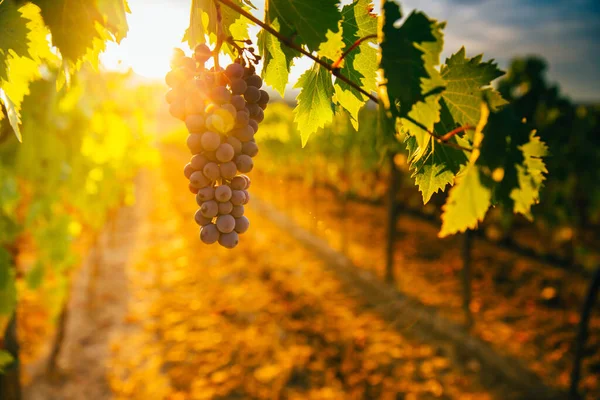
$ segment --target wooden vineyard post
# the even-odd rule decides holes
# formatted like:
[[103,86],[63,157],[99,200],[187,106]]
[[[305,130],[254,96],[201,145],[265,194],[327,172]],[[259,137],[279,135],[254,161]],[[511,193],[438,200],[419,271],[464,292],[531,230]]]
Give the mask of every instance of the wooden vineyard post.
[[396,228],[397,220],[396,195],[399,188],[399,173],[394,161],[395,153],[389,153],[389,159],[390,171],[388,191],[388,197],[387,228],[386,259],[385,279],[386,283],[395,283],[394,270],[394,247],[397,233]]
[[578,388],[581,375],[581,368],[584,356],[585,356],[585,347],[588,335],[589,325],[592,310],[596,301],[600,287],[600,265],[596,270],[593,276],[584,301],[581,312],[581,317],[579,322],[578,331],[575,339],[574,348],[574,362],[571,377],[571,381],[569,393],[571,399],[580,399]]
[[58,378],[59,374],[57,368],[58,370],[58,359],[60,355],[63,345],[65,339],[66,329],[66,325],[69,317],[68,302],[68,296],[65,302],[62,307],[57,326],[57,332],[54,340],[46,369],[48,375],[52,378]]
[[471,277],[472,273],[471,269],[472,253],[473,231],[468,228],[463,235],[462,258],[463,262],[463,266],[461,271],[462,283],[463,304],[462,306],[465,319],[465,325],[469,330],[473,325],[473,316],[470,309],[472,295],[471,286]]
[[19,355],[19,346],[17,336],[17,311],[15,310],[5,332],[4,341],[4,349],[14,358],[11,364],[5,367],[4,373],[0,375],[0,399],[5,400],[21,400],[20,368]]

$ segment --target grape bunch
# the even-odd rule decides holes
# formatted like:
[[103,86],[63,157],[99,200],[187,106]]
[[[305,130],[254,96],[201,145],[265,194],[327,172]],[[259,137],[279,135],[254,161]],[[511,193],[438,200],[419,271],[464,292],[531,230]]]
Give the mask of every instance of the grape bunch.
[[249,220],[244,215],[244,207],[249,200],[250,179],[245,175],[253,169],[253,159],[259,152],[254,138],[269,100],[268,92],[261,90],[262,80],[256,73],[253,65],[245,66],[241,57],[224,69],[218,66],[205,69],[205,63],[213,55],[208,46],[201,44],[196,47],[193,57],[187,57],[182,50],[176,49],[170,64],[172,69],[166,76],[166,82],[171,89],[166,95],[171,115],[185,122],[188,130],[187,145],[192,154],[191,160],[184,168],[184,175],[189,181],[189,190],[196,195],[196,201],[199,207],[195,215],[195,221],[200,227],[200,240],[207,244],[217,243],[227,248],[233,248],[238,244],[239,236],[249,229]]

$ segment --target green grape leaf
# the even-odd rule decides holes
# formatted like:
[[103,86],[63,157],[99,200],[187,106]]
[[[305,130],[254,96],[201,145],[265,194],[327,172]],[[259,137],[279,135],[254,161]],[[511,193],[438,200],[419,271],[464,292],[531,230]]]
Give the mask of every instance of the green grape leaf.
[[[450,120],[445,121],[445,128],[453,129],[458,126],[476,125],[480,118],[480,107],[482,96],[484,90],[489,92],[487,97],[489,106],[492,111],[507,103],[496,91],[488,87],[493,80],[504,74],[493,60],[482,62],[482,54],[471,58],[467,58],[465,49],[463,46],[459,51],[446,60],[446,64],[441,67],[440,73],[446,84],[446,89],[442,95],[444,105],[448,108]],[[436,134],[443,135],[449,131],[442,132],[437,126]]]
[[14,104],[6,94],[3,89],[0,89],[0,101],[4,106],[6,110],[8,117],[9,122],[19,142],[22,142],[22,135],[20,129],[20,125],[21,121],[20,119],[20,115]]
[[306,71],[299,79],[297,83],[294,87],[302,89],[297,98],[297,105],[294,110],[295,115],[294,120],[298,125],[298,129],[301,133],[302,144],[303,148],[312,134],[333,120],[334,110],[332,100],[334,92],[331,75],[328,70],[315,62],[312,68]]
[[432,25],[438,25],[419,12],[413,12],[400,27],[396,28],[395,23],[402,18],[399,6],[393,2],[385,2],[383,9],[383,18],[380,67],[382,68],[386,84],[387,97],[391,108],[395,115],[402,117],[407,116],[414,104],[424,99],[423,92],[421,86],[422,80],[430,78],[427,62],[432,59],[425,54],[425,48],[421,45],[427,42],[437,43],[438,39],[433,32]]
[[442,222],[442,227],[438,236],[443,237],[470,229],[475,229],[480,221],[482,221],[487,211],[491,204],[491,199],[492,195],[491,190],[482,183],[479,169],[475,164],[471,163],[456,177],[456,183],[450,190],[446,203],[443,207]]
[[523,165],[516,165],[517,174],[519,187],[513,188],[510,194],[510,198],[514,201],[514,213],[520,213],[530,220],[534,220],[531,214],[531,207],[539,202],[539,193],[545,179],[545,174],[548,172],[542,158],[547,155],[547,146],[532,132],[529,142],[519,147],[523,154]]
[[358,131],[358,115],[360,110],[363,106],[365,102],[362,97],[362,94],[355,89],[350,87],[349,89],[344,90],[337,80],[334,86],[335,93],[333,101],[343,107],[348,113],[350,117],[350,120],[354,129]]
[[384,6],[382,31],[381,56],[380,64],[386,84],[381,90],[385,105],[391,110],[392,114],[400,118],[403,127],[412,135],[416,136],[419,147],[425,149],[431,139],[430,133],[439,119],[440,107],[439,102],[441,93],[444,89],[444,82],[436,68],[439,63],[439,59],[443,44],[442,30],[446,24],[429,19],[425,14],[418,12],[412,12],[399,28],[394,25],[402,16],[398,5],[392,2],[386,2]]
[[520,187],[518,165],[524,164],[524,155],[520,147],[528,142],[531,130],[517,116],[512,106],[507,106],[489,115],[488,122],[485,128],[485,136],[480,147],[481,155],[477,162],[485,174],[493,182],[493,204],[501,204],[508,209],[514,209],[514,198],[516,194],[512,194],[513,189]]
[[52,34],[52,42],[60,51],[63,57],[70,61],[75,62],[84,56],[92,46],[95,38],[100,39],[99,32],[96,27],[96,23],[102,24],[104,20],[94,2],[74,0],[32,0],[41,10],[41,14],[45,22]]
[[332,61],[336,61],[342,54],[345,46],[345,43],[343,39],[343,31],[341,27],[341,20],[339,26],[337,33],[329,30],[326,35],[327,40],[321,43],[317,52],[319,57],[323,57],[328,59]]
[[2,33],[0,36],[0,79],[6,80],[8,76],[7,72],[9,56],[29,56],[27,35],[29,31],[27,24],[28,20],[21,15],[16,5],[13,1],[4,1],[0,3],[0,27],[2,27]]
[[480,117],[473,136],[473,149],[470,154],[468,163],[456,177],[454,185],[450,191],[443,207],[442,222],[442,227],[438,236],[443,237],[470,229],[475,229],[480,221],[482,221],[492,202],[492,190],[489,183],[489,178],[481,173],[480,166],[476,164],[482,154],[479,149],[485,137],[484,130],[489,122],[490,112],[489,107],[482,98],[480,105]]
[[47,39],[49,32],[45,26],[39,11],[39,8],[32,4],[26,4],[19,9],[19,11],[27,22],[27,38],[28,54],[23,56],[16,55],[15,52],[8,60],[9,73],[7,80],[0,78],[0,87],[4,92],[7,99],[4,103],[6,107],[11,109],[9,116],[11,116],[11,125],[19,138],[20,136],[17,122],[20,118],[20,114],[21,104],[24,98],[29,92],[29,86],[32,81],[40,77],[40,69],[39,65],[46,60],[56,60],[57,56],[51,53]]
[[[243,40],[249,38],[248,31],[248,27],[251,22],[246,18],[242,16],[236,11],[228,7],[221,6],[221,10],[224,32],[227,37],[232,37],[238,40]],[[237,56],[237,50],[227,43],[224,43],[223,47],[226,54],[230,55],[233,60]],[[248,11],[248,6],[239,0],[237,2],[240,7]],[[211,35],[211,39],[216,43],[216,35]]]
[[[340,11],[337,6],[338,0],[267,0],[265,6],[265,14],[264,21],[272,26],[282,35],[300,46],[306,45],[312,51],[317,51],[322,43],[328,40],[328,31],[335,35],[339,30]],[[261,30],[258,34],[258,45],[260,53],[263,57],[263,65],[262,76],[266,83],[271,86],[283,96],[288,81],[290,69],[293,64],[294,58],[301,56],[301,53],[283,44],[268,32]]]
[[516,165],[517,176],[519,187],[512,190],[509,197],[514,201],[513,209],[515,213],[520,213],[530,221],[534,220],[531,214],[531,206],[537,202],[539,195],[539,190],[534,187],[531,177],[527,173],[526,169],[520,165]]
[[[189,26],[184,34],[183,41],[188,43],[189,47],[193,49],[199,44],[204,44],[206,41],[206,30],[204,26],[203,17],[204,14],[214,10],[206,0],[192,0],[192,3],[190,11],[190,19]],[[208,19],[209,23],[216,20],[216,15],[208,15]],[[211,27],[215,30],[216,25]]]
[[127,21],[126,14],[131,12],[126,0],[97,0],[98,9],[103,16],[104,21],[104,25],[109,31],[113,33],[117,43],[120,43],[122,39],[126,37],[129,28]]
[[[364,42],[345,57],[340,73],[354,82],[358,84],[368,92],[377,91],[376,79],[377,61],[377,50],[370,45],[376,42],[376,38]],[[370,0],[359,0],[343,7],[341,28],[343,43],[342,48],[350,48],[357,40],[377,33],[377,17],[371,13],[372,7]],[[358,130],[358,113],[368,98],[356,89],[337,78],[335,82],[336,102],[350,114],[352,125]]]
[[[48,32],[40,15],[38,7],[29,3],[20,7],[16,13],[17,17],[10,10],[17,10],[11,2],[6,1],[0,4],[0,19],[12,16],[16,19],[8,24],[11,35],[6,37],[6,44],[10,40],[20,38],[23,28],[16,28],[25,22],[25,37],[18,46],[12,48],[3,56],[3,50],[0,48],[0,102],[4,105],[12,128],[18,140],[22,141],[20,129],[20,110],[23,99],[29,92],[29,83],[40,76],[40,65],[43,59],[57,58],[50,51],[47,39]],[[0,113],[0,121],[4,115]],[[19,22],[16,26],[10,24]],[[1,37],[0,44],[5,39]],[[0,21],[1,25],[5,21]]]
[[[432,33],[437,40],[414,45],[416,47],[423,50],[423,57],[429,78],[421,78],[421,88],[423,95],[423,99],[414,104],[409,114],[410,119],[402,118],[401,122],[411,135],[415,135],[418,145],[422,148],[426,148],[430,142],[433,148],[435,145],[430,134],[433,130],[435,125],[440,119],[440,103],[441,93],[445,83],[435,66],[439,64],[440,56],[443,46],[443,37],[442,30],[445,26],[445,23],[437,23],[434,21],[430,21]],[[418,121],[424,126],[419,126],[411,121]]]
[[[261,75],[265,82],[279,92],[283,98],[285,92],[285,88],[288,82],[291,64],[293,57],[287,57],[279,40],[268,32],[261,30],[258,35],[258,45],[260,53],[264,56],[263,66]],[[279,21],[276,19],[271,22],[271,26],[275,29],[279,31]]]
[[[190,13],[190,21],[189,26],[184,35],[183,41],[187,42],[190,48],[193,49],[199,44],[206,43],[206,36],[208,36],[211,43],[216,43],[217,37],[217,10],[215,0],[193,0]],[[220,5],[223,34],[227,37],[233,37],[240,40],[248,39],[248,30],[249,20],[241,15],[236,11],[228,7]],[[236,56],[236,50],[229,43],[223,43],[222,50],[233,58]],[[232,2],[243,9],[247,10],[250,8],[242,0],[232,0]]]
[[503,107],[510,103],[505,99],[502,96],[498,91],[490,87],[481,89],[481,92],[487,103],[491,111],[496,112],[500,110]]
[[410,168],[413,172],[411,177],[415,179],[415,183],[419,188],[422,194],[424,205],[428,202],[433,194],[439,191],[444,191],[447,185],[452,183],[456,175],[462,167],[468,161],[467,157],[463,151],[445,145],[431,146],[428,154],[421,157],[417,155],[419,151],[417,141],[414,136],[409,136],[406,142],[409,155]]
[[310,51],[317,51],[321,43],[327,41],[327,31],[338,32],[339,29],[338,24],[342,16],[338,7],[339,0],[268,0],[264,8],[269,15],[268,21],[277,19],[280,23],[281,28],[280,33],[286,37],[291,39],[298,45],[306,45]]
[[537,185],[541,185],[545,179],[545,175],[548,171],[542,158],[548,155],[548,148],[546,144],[541,141],[539,137],[535,135],[535,131],[530,134],[529,142],[520,146],[524,157],[524,163],[535,184]]

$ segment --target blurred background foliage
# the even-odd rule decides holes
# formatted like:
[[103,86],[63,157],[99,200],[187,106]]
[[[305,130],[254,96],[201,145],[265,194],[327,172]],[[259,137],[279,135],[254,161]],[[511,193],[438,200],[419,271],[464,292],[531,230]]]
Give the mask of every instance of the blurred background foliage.
[[[134,203],[134,179],[140,167],[150,165],[156,161],[158,155],[151,146],[156,112],[161,100],[157,95],[161,85],[140,86],[132,83],[133,74],[99,73],[85,69],[76,76],[69,89],[56,90],[57,71],[46,69],[42,78],[33,82],[23,104],[22,118],[28,122],[22,126],[23,143],[18,142],[6,118],[1,121],[0,156],[0,331],[4,331],[16,303],[16,286],[23,297],[30,290],[37,290],[47,307],[49,316],[54,319],[62,309],[68,293],[70,274],[99,230],[103,227],[112,212],[121,205]],[[18,269],[10,267],[14,262]]]
[[[589,268],[594,268],[599,260],[597,251],[600,235],[600,104],[575,104],[561,94],[558,85],[549,83],[545,75],[547,66],[544,60],[536,57],[514,59],[506,75],[496,83],[504,97],[513,102],[519,116],[532,122],[542,140],[548,144],[551,153],[547,160],[548,176],[541,194],[542,201],[533,208],[534,222],[530,222],[510,210],[494,209],[480,227],[490,239],[522,244],[537,253]],[[399,202],[409,208],[437,218],[446,193],[435,194],[431,203],[423,206],[420,195],[412,183],[406,160],[407,152],[396,139],[379,135],[376,109],[367,107],[361,111],[359,130],[355,133],[348,119],[343,116],[337,118],[331,126],[319,131],[316,140],[309,142],[303,151],[297,151],[301,145],[300,136],[293,123],[290,105],[281,103],[271,105],[257,139],[261,146],[262,159],[261,170],[311,182],[315,179],[343,195],[383,203],[389,172],[385,152],[395,153],[396,166],[402,171],[402,184],[398,197]]]

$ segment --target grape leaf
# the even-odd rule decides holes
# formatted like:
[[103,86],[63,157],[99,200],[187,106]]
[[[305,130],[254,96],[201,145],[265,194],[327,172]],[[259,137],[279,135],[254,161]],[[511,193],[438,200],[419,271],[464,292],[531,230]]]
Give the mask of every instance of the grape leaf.
[[[408,114],[411,119],[401,118],[401,122],[411,135],[414,135],[420,148],[427,148],[432,138],[430,133],[440,118],[440,103],[441,93],[445,83],[435,66],[439,64],[440,55],[443,47],[443,37],[442,30],[445,26],[445,23],[440,23],[430,20],[430,25],[431,31],[436,40],[432,41],[415,44],[415,47],[423,50],[423,58],[427,72],[430,77],[421,79],[421,90],[423,94],[423,99],[416,102]],[[411,121],[419,121],[421,126]],[[431,141],[431,146],[434,147],[435,143]]]
[[[190,13],[190,21],[189,26],[184,35],[183,41],[187,42],[190,48],[194,49],[197,44],[201,44],[206,42],[206,35],[208,35],[211,43],[215,43],[217,39],[217,10],[215,0],[193,0]],[[240,40],[248,38],[248,30],[249,20],[241,15],[236,11],[228,7],[220,5],[223,33],[227,37],[233,37]],[[222,51],[234,58],[236,54],[236,50],[229,43],[223,43]],[[239,0],[232,0],[232,2],[243,9],[248,10],[248,6],[243,2]]]
[[[293,57],[287,57],[279,40],[268,32],[261,30],[258,35],[258,46],[260,52],[264,58],[262,71],[261,75],[265,82],[280,93],[283,98],[286,86],[288,81],[290,69]],[[278,31],[280,30],[279,21],[276,19],[269,24]]]
[[[276,30],[299,46],[306,45],[312,51],[317,51],[322,42],[326,42],[328,31],[334,34],[339,31],[338,22],[340,18],[340,13],[337,7],[338,0],[267,0],[265,4],[265,23],[272,25]],[[263,65],[262,76],[266,83],[271,86],[283,96],[288,81],[289,73],[294,58],[301,56],[299,52],[283,44],[268,32],[261,30],[258,34],[258,42],[259,50],[263,57]],[[310,16],[309,21],[306,16]]]
[[439,191],[443,191],[447,185],[452,183],[456,175],[464,164],[468,161],[464,152],[454,148],[442,145],[434,146],[430,146],[430,150],[428,154],[422,157],[417,155],[418,149],[417,139],[413,136],[409,136],[406,142],[409,155],[410,168],[413,172],[411,177],[415,179],[415,183],[419,188],[422,194],[424,205],[428,202],[433,194]]
[[280,33],[286,37],[289,38],[299,45],[306,45],[310,51],[317,51],[321,43],[327,41],[327,31],[338,32],[338,22],[342,18],[338,6],[339,0],[268,0],[265,5],[265,9],[269,16],[268,20],[278,20],[281,27]]
[[380,66],[383,70],[383,75],[386,81],[387,96],[391,108],[395,115],[402,117],[407,116],[415,103],[424,99],[421,84],[422,80],[430,78],[427,62],[432,59],[425,54],[425,48],[417,45],[427,42],[436,43],[438,39],[431,28],[435,23],[429,20],[423,13],[413,12],[400,27],[396,28],[395,24],[402,16],[399,6],[393,2],[385,2],[383,9],[383,18]]
[[520,186],[519,181],[519,172],[516,166],[524,164],[524,155],[520,147],[529,141],[531,129],[519,119],[512,106],[507,106],[489,115],[488,122],[485,128],[485,136],[480,147],[481,156],[477,162],[479,166],[484,167],[482,171],[493,181],[493,204],[502,204],[508,209],[514,209],[514,201],[512,191]]
[[[26,21],[26,38],[23,42],[26,47],[26,53],[10,50],[10,57],[3,57],[0,63],[4,62],[7,67],[4,77],[0,77],[0,101],[6,108],[10,124],[19,141],[23,140],[19,128],[21,103],[25,95],[29,94],[29,83],[40,76],[39,66],[43,59],[57,58],[50,51],[47,40],[48,32],[39,13],[39,8],[29,3],[18,9],[19,19]],[[0,3],[0,9],[6,4],[11,2]],[[0,113],[0,121],[4,115]]]
[[535,183],[540,186],[545,179],[544,174],[548,172],[542,158],[548,155],[548,148],[546,144],[541,141],[539,137],[535,135],[535,131],[530,134],[530,141],[520,147],[523,152],[525,162],[528,172],[532,177]]
[[4,106],[6,110],[8,117],[9,122],[19,142],[22,142],[22,135],[20,129],[20,125],[21,121],[20,119],[20,115],[14,104],[6,94],[3,89],[0,89],[0,101]]
[[[251,22],[246,18],[242,16],[236,11],[228,7],[221,6],[221,10],[224,32],[227,37],[232,37],[238,40],[243,40],[249,38],[248,31],[248,27]],[[230,45],[225,42],[223,47],[226,53],[230,55],[234,59],[238,52]],[[237,4],[243,9],[248,10],[248,6],[239,0],[236,0]],[[216,35],[214,35],[214,41],[216,41]]]
[[47,38],[49,32],[44,24],[38,8],[32,4],[27,4],[19,9],[23,17],[27,22],[27,27],[28,31],[27,36],[28,54],[21,56],[15,55],[8,60],[9,70],[9,78],[6,80],[0,79],[0,84],[6,95],[13,104],[17,113],[19,113],[23,99],[29,92],[29,83],[41,76],[39,67],[42,62],[50,60],[55,61],[58,57],[51,52]]
[[323,57],[328,59],[332,61],[335,61],[342,55],[345,44],[343,38],[343,31],[341,27],[341,20],[339,26],[337,33],[329,30],[326,35],[327,40],[321,43],[317,52],[319,57]]
[[[471,58],[467,58],[465,49],[463,46],[459,51],[446,60],[446,64],[441,67],[440,73],[446,84],[446,89],[442,95],[442,100],[450,113],[446,115],[451,118],[444,121],[445,128],[451,130],[458,126],[470,125],[475,126],[480,118],[480,107],[483,90],[488,91],[488,103],[492,111],[507,103],[495,90],[486,87],[495,79],[505,74],[497,66],[493,60],[486,62],[481,62],[482,54]],[[436,132],[441,136],[449,131],[442,132],[438,125]]]
[[463,232],[467,229],[475,229],[479,221],[483,220],[486,213],[491,204],[491,190],[482,183],[478,167],[471,162],[456,178],[456,182],[449,192],[446,203],[443,207],[442,222],[442,227],[438,237],[444,237],[459,232]]
[[[377,61],[377,51],[370,44],[375,42],[375,38],[364,42],[358,47],[346,55],[341,71],[341,74],[358,84],[368,92],[377,91],[376,79]],[[342,33],[343,45],[346,49],[350,48],[357,40],[377,33],[377,17],[371,13],[372,7],[370,0],[359,0],[343,7],[341,29]],[[336,102],[350,114],[352,125],[358,130],[358,113],[368,98],[356,89],[337,78],[335,82]]]
[[532,132],[529,142],[519,147],[523,154],[523,165],[516,165],[519,187],[512,190],[509,197],[514,201],[514,212],[523,214],[528,220],[533,220],[531,213],[531,206],[539,202],[539,193],[545,178],[544,174],[548,172],[542,158],[547,155],[547,146]]
[[306,71],[299,79],[294,88],[301,88],[301,91],[297,97],[297,105],[294,110],[295,115],[294,120],[298,125],[298,129],[301,133],[302,144],[303,148],[312,134],[332,121],[334,113],[333,104],[331,100],[334,92],[331,76],[328,70],[315,63],[312,68]]
[[514,203],[513,209],[515,213],[520,213],[530,221],[534,220],[531,214],[531,206],[537,202],[539,195],[539,190],[534,187],[531,177],[527,173],[526,169],[520,165],[515,165],[516,168],[519,186],[515,188],[511,191],[510,196]]
[[8,76],[7,70],[9,57],[18,56],[29,56],[27,35],[29,31],[27,27],[27,19],[22,16],[17,7],[13,1],[4,1],[0,3],[0,27],[2,27],[2,33],[0,36],[0,79],[7,80]]
[[442,227],[438,236],[443,237],[477,227],[479,221],[483,220],[492,200],[492,192],[487,177],[481,174],[480,166],[476,164],[481,154],[479,149],[484,138],[484,130],[488,123],[490,115],[490,110],[486,102],[482,100],[480,104],[480,119],[477,124],[473,138],[473,149],[470,155],[468,163],[456,177],[455,182],[442,209]]
[[121,40],[126,37],[129,28],[127,21],[126,14],[131,12],[126,0],[97,0],[98,8],[104,19],[104,24],[108,29],[109,31],[113,33],[117,43],[120,43]]
[[352,125],[355,130],[358,130],[358,114],[360,110],[363,106],[365,102],[362,98],[362,94],[355,89],[347,85],[350,89],[344,90],[340,84],[337,84],[337,79],[334,87],[335,93],[333,101],[341,106],[348,112],[350,119]]
[[394,116],[401,118],[401,122],[405,130],[416,137],[418,146],[422,149],[426,149],[431,138],[429,133],[433,130],[434,124],[439,121],[440,108],[439,104],[440,94],[444,89],[444,83],[435,67],[439,64],[439,58],[443,44],[442,30],[446,24],[429,19],[425,14],[418,12],[412,12],[400,27],[396,28],[395,24],[402,16],[398,5],[391,2],[385,2],[384,9],[382,31],[383,40],[381,44],[381,60],[380,64],[386,84],[382,89],[382,97]]
[[41,14],[45,22],[52,34],[52,42],[60,51],[63,57],[68,60],[74,62],[83,57],[92,45],[95,38],[100,38],[96,23],[102,24],[104,20],[94,2],[74,0],[32,0],[41,10]]
[[[184,34],[183,41],[188,43],[189,47],[193,49],[199,44],[204,44],[206,41],[206,30],[204,26],[203,17],[204,13],[215,10],[210,5],[206,6],[206,0],[192,0],[192,3],[190,11],[190,19],[189,26]],[[208,22],[216,20],[216,15],[208,15]]]
[[497,112],[503,107],[510,103],[505,99],[504,99],[500,93],[496,90],[490,87],[482,88],[481,92],[483,96],[486,100],[491,111]]

